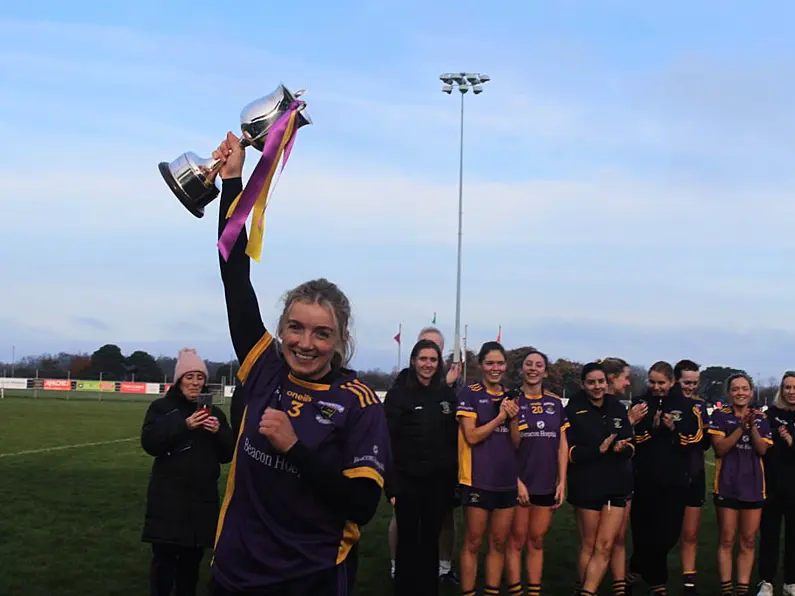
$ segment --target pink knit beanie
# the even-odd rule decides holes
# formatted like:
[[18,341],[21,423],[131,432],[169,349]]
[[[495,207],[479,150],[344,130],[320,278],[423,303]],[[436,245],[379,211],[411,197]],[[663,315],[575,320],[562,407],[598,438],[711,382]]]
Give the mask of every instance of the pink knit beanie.
[[195,349],[189,348],[184,348],[179,351],[174,376],[174,381],[178,382],[181,377],[190,372],[202,372],[208,379],[208,370],[203,360],[198,355]]

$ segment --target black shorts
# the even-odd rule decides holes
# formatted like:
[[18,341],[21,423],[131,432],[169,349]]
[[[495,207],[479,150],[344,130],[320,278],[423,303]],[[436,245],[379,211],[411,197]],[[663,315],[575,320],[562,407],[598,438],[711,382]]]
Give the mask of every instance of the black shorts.
[[555,498],[555,494],[554,493],[550,494],[545,494],[541,495],[537,494],[530,494],[530,505],[541,507],[553,507],[556,503]]
[[581,499],[569,497],[568,500],[569,504],[575,508],[596,511],[600,511],[606,506],[621,508],[625,508],[627,504],[631,499],[631,494],[630,496],[614,497],[606,497],[599,499]]
[[503,491],[492,491],[484,490],[473,487],[460,485],[461,502],[463,507],[473,507],[490,511],[502,509],[509,509],[517,506],[518,494],[518,489]]
[[737,499],[722,497],[714,493],[713,498],[713,502],[715,506],[734,510],[749,510],[762,509],[764,505],[764,501],[742,501]]
[[706,500],[706,475],[703,469],[700,474],[692,478],[686,492],[686,507],[697,508],[701,508],[704,504]]

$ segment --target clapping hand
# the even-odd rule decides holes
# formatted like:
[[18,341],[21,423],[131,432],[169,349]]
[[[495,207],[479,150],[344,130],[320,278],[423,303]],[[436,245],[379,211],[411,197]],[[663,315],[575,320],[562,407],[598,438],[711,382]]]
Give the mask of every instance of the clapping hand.
[[614,452],[622,452],[631,441],[631,439],[623,439],[614,443],[613,448]]
[[634,426],[648,414],[648,404],[644,402],[641,402],[636,404],[629,409],[628,416],[630,423]]
[[610,448],[614,440],[616,439],[617,435],[616,433],[613,433],[604,440],[600,446],[600,453],[605,454]]
[[792,447],[793,443],[793,438],[791,434],[790,434],[786,425],[781,425],[778,429],[779,434],[783,440],[787,443],[788,446]]
[[515,400],[507,398],[504,398],[501,404],[501,410],[505,412],[506,416],[510,419],[514,419],[518,415],[519,407]]

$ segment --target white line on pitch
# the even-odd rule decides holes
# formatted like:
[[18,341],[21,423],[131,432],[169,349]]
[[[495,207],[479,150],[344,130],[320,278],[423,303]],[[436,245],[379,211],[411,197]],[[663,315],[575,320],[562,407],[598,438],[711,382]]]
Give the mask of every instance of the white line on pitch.
[[59,446],[32,450],[28,450],[12,453],[0,453],[0,458],[7,457],[21,456],[25,455],[42,453],[77,448],[85,447],[106,445],[136,440],[140,437],[130,437],[121,439],[106,441],[88,443]]

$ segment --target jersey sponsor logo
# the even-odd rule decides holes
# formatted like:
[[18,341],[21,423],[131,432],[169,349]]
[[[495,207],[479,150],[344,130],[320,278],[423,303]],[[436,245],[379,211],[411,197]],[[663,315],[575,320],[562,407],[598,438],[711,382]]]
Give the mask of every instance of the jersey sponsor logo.
[[542,420],[538,420],[536,423],[536,425],[539,430],[543,430],[545,427],[545,422]]
[[538,438],[555,439],[558,437],[558,433],[555,431],[551,431],[540,430],[536,431],[524,431],[519,434],[523,438]]
[[281,455],[275,454],[270,454],[258,449],[252,445],[246,436],[244,443],[244,452],[253,459],[266,467],[300,476],[298,468]]
[[290,390],[289,389],[286,393],[287,396],[296,401],[301,401],[299,402],[308,403],[314,400],[310,395],[300,393]]

